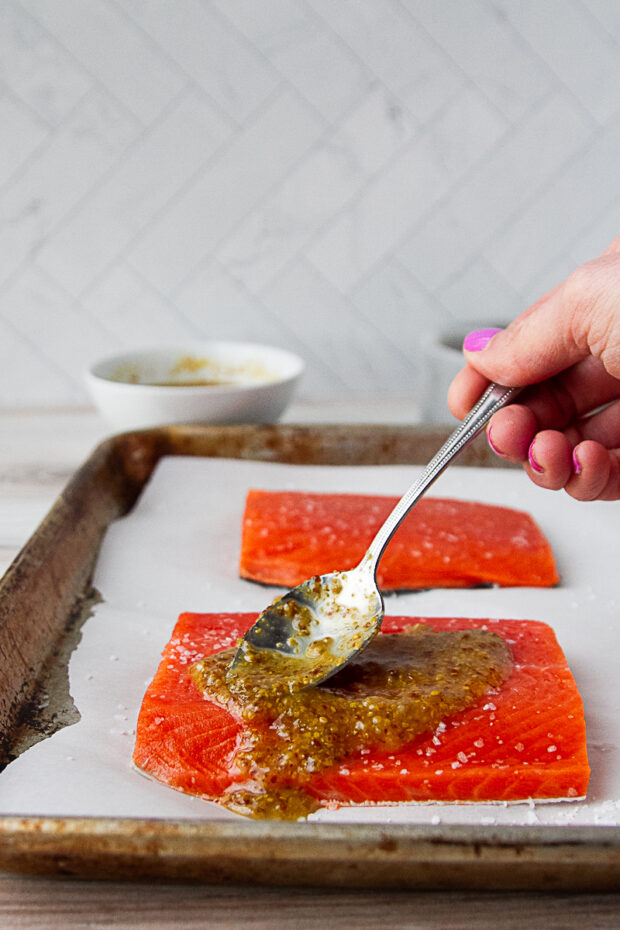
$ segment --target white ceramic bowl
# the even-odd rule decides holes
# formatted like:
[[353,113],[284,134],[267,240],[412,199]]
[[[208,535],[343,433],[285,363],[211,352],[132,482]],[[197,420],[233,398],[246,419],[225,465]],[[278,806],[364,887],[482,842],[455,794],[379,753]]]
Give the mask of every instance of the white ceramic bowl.
[[94,402],[107,421],[117,430],[131,430],[167,424],[188,422],[216,424],[265,423],[277,421],[288,404],[305,366],[302,358],[282,349],[252,343],[212,341],[172,347],[131,351],[98,361],[86,372],[86,382]]

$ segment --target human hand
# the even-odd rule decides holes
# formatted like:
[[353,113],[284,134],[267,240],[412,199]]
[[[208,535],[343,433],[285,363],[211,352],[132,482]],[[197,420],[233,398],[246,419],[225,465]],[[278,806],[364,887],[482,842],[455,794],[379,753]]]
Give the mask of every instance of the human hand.
[[463,345],[467,366],[452,380],[447,401],[453,414],[463,419],[491,380],[509,386],[525,387],[517,402],[501,410],[491,419],[487,434],[490,445],[498,455],[512,462],[522,463],[531,480],[541,487],[557,490],[563,488],[576,500],[620,500],[620,236],[600,257],[579,267],[562,283],[521,314],[505,330],[481,330],[468,334]]

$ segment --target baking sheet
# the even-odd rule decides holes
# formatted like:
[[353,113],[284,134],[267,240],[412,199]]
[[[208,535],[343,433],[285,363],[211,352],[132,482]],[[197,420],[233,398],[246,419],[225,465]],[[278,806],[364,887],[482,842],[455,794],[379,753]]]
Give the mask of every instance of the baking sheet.
[[[277,592],[237,578],[241,520],[246,492],[251,487],[401,494],[422,469],[410,466],[345,467],[292,465],[176,456],[162,459],[130,514],[110,525],[96,567],[94,583],[104,599],[86,624],[69,668],[71,692],[82,719],[32,748],[0,773],[0,814],[71,816],[186,818],[236,821],[238,816],[201,800],[181,795],[140,775],[131,765],[135,722],[144,690],[158,664],[161,651],[180,611],[260,611]],[[592,777],[588,797],[584,802],[512,805],[414,805],[345,808],[313,814],[311,820],[355,823],[617,825],[620,821],[620,688],[615,670],[620,577],[617,566],[618,503],[583,504],[535,487],[518,471],[452,467],[435,485],[432,493],[514,506],[531,511],[552,542],[563,583],[556,589],[502,589],[438,590],[386,596],[386,613],[416,616],[506,617],[544,620],[553,626],[575,676],[585,703]]]

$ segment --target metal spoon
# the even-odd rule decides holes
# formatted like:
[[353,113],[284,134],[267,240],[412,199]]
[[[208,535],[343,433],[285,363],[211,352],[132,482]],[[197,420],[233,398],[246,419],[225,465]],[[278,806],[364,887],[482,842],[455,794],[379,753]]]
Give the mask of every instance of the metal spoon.
[[383,600],[375,580],[378,564],[391,537],[406,515],[457,454],[479,433],[495,412],[513,400],[520,389],[491,384],[478,402],[429,463],[420,477],[407,491],[384,522],[358,566],[348,571],[336,571],[309,579],[278,598],[263,612],[241,641],[228,672],[228,683],[232,689],[254,675],[268,688],[270,678],[274,684],[286,682],[286,689],[290,691],[317,684],[332,675],[367,645],[380,628],[384,614]]

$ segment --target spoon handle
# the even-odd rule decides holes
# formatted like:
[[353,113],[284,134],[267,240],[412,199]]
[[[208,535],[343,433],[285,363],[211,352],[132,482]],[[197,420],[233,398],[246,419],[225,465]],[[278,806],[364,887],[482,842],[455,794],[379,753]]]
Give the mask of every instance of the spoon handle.
[[375,537],[361,563],[375,573],[379,561],[388,542],[406,515],[457,454],[480,432],[496,411],[512,401],[521,389],[492,383],[469,413],[428,464],[420,477],[406,492],[387,518]]

